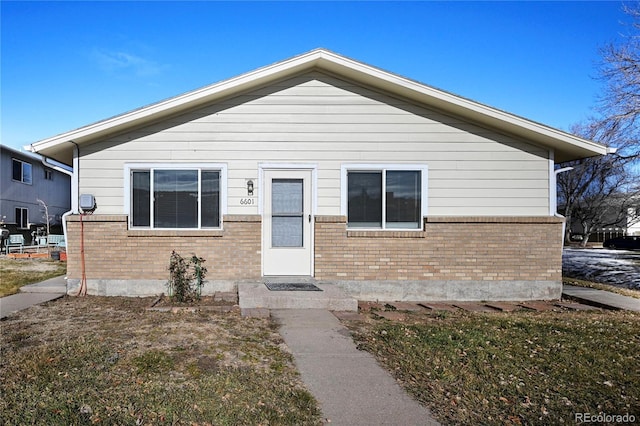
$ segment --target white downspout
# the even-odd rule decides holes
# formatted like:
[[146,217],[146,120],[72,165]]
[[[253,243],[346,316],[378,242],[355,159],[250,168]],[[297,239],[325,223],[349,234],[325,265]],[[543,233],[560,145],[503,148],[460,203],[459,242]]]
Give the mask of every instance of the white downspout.
[[[68,241],[67,234],[67,230],[66,219],[69,215],[78,213],[78,177],[79,179],[78,172],[78,147],[76,143],[72,141],[69,141],[74,144],[72,170],[70,171],[49,162],[47,157],[41,155],[41,163],[45,166],[70,176],[71,180],[71,210],[67,211],[61,216],[65,245]],[[33,148],[29,146],[29,151],[34,152]]]
[[[74,141],[69,141],[74,144],[73,153],[72,171],[71,180],[71,210],[67,212],[62,216],[63,222],[63,229],[65,241],[66,243],[68,241],[67,234],[67,227],[66,220],[69,215],[79,213],[78,198],[79,200],[79,150],[78,146]],[[67,245],[67,251],[69,250],[68,243]]]
[[[553,179],[553,187],[556,188],[557,186],[557,176],[558,174],[570,171],[574,169],[573,167],[566,167],[560,169],[554,170]],[[552,199],[554,199],[553,208],[555,217],[566,219],[565,217],[557,212],[557,196]],[[564,244],[566,228],[567,224],[565,219],[562,226],[562,248],[564,248]]]
[[79,152],[77,144],[75,142],[71,142],[74,143],[73,154],[73,158],[71,180],[71,210],[67,212],[62,215],[63,229],[67,253],[69,250],[67,234],[67,216],[74,214],[78,214],[78,198],[79,188],[78,190],[79,178],[78,168],[79,162]]

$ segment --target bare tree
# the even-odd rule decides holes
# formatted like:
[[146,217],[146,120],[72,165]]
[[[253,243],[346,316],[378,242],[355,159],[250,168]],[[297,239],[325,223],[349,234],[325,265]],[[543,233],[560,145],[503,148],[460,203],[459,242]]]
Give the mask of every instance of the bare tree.
[[585,160],[573,163],[574,171],[559,175],[558,181],[560,204],[564,209],[564,214],[568,221],[567,232],[565,239],[568,243],[570,236],[570,225],[576,223],[580,225],[582,236],[581,245],[586,246],[592,234],[604,228],[626,226],[640,219],[637,215],[629,218],[630,211],[635,211],[636,206],[640,205],[640,191],[634,181],[634,175],[626,171],[619,158],[613,155],[603,158]]
[[582,245],[586,245],[591,234],[601,228],[615,226],[624,222],[639,221],[640,217],[629,217],[630,208],[640,206],[640,2],[634,7],[624,7],[625,12],[632,20],[629,33],[623,36],[620,42],[607,44],[601,51],[600,77],[605,83],[604,91],[599,100],[598,109],[599,117],[593,118],[587,123],[575,126],[571,131],[582,137],[616,148],[617,152],[603,157],[591,158],[565,163],[559,167],[571,166],[575,170],[558,175],[558,204],[568,223],[565,239],[569,243],[570,226],[573,221],[581,224],[583,235]]
[[[640,189],[637,170],[635,170],[633,158],[615,153],[602,157],[590,158],[564,163],[563,167],[571,166],[574,170],[558,175],[558,204],[567,221],[565,241],[570,243],[571,223],[580,223],[583,236],[581,241],[583,246],[587,244],[591,235],[598,230],[607,227],[617,226],[628,219],[629,208],[640,205]],[[573,133],[585,138],[602,142],[608,145],[615,144],[617,132],[604,131],[602,122],[592,122],[586,125],[576,126],[572,129]]]
[[600,98],[598,106],[603,118],[601,125],[603,131],[610,133],[624,134],[627,136],[620,141],[621,155],[638,157],[640,153],[638,145],[638,136],[640,113],[640,3],[636,3],[633,7],[624,6],[625,13],[632,19],[628,27],[630,31],[622,36],[622,41],[609,43],[601,51],[600,77],[605,83],[604,93]]
[[597,106],[600,117],[597,121],[598,131],[594,140],[604,139],[618,148],[617,155],[622,158],[631,160],[636,166],[635,170],[638,171],[638,161],[640,161],[640,1],[633,6],[623,6],[623,10],[632,21],[626,25],[628,31],[616,42],[612,42],[601,49],[601,61],[599,69],[599,76],[605,85]]
[[46,221],[46,227],[47,235],[51,234],[50,233],[50,228],[51,216],[49,215],[48,206],[44,201],[38,198],[36,201],[40,204],[43,210],[43,217]]
[[558,175],[558,202],[562,214],[566,217],[567,223],[565,238],[565,242],[570,243],[571,226],[574,222],[580,224],[582,236],[581,245],[586,246],[591,235],[601,229],[609,227],[629,226],[640,221],[639,209],[640,203],[640,192],[637,174],[629,173],[625,168],[618,165],[616,160],[588,159],[569,163],[575,170]]

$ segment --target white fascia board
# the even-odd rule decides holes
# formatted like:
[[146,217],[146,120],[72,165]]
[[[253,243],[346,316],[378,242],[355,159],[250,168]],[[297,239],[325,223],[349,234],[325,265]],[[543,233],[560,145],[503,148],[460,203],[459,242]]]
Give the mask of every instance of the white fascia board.
[[35,152],[53,147],[59,144],[72,140],[78,143],[88,139],[92,139],[150,121],[155,121],[164,116],[177,114],[223,97],[237,93],[250,88],[276,80],[282,76],[292,74],[314,66],[314,62],[319,56],[319,51],[312,51],[307,54],[296,57],[271,65],[171,98],[96,123],[33,143],[25,148]]
[[34,152],[50,148],[62,143],[72,140],[78,143],[97,138],[170,115],[177,114],[224,97],[232,95],[316,67],[373,87],[441,110],[456,115],[527,138],[552,148],[560,142],[592,155],[606,155],[607,147],[514,115],[423,84],[345,57],[323,49],[317,49],[306,53],[169,99],[32,144],[29,149]]
[[22,148],[26,151],[21,151],[7,145],[0,145],[3,151],[4,150],[5,150],[9,152],[13,155],[23,156],[36,161],[40,161],[42,160],[42,156],[34,153],[27,148],[27,145]]
[[322,52],[319,64],[323,68],[385,90],[391,93],[426,104],[450,113],[471,119],[477,122],[504,129],[512,133],[526,136],[540,142],[550,144],[554,142],[562,142],[577,146],[582,150],[592,151],[594,155],[607,155],[607,147],[602,145],[553,128],[459,96],[447,92],[359,62],[327,52]]

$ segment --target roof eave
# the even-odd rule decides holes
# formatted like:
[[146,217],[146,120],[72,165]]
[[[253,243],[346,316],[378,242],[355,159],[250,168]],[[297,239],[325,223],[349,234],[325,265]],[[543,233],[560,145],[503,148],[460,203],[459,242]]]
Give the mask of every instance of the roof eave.
[[[331,61],[320,62],[323,68],[364,83],[369,83],[374,86],[417,102],[425,104],[455,116],[463,117],[475,123],[515,135],[544,146],[555,151],[556,162],[563,162],[581,158],[604,155],[610,152],[607,146],[593,142],[559,130],[464,98],[405,78],[340,56],[334,56]],[[564,149],[558,149],[558,141],[569,145]]]
[[[159,120],[165,117],[178,114],[235,94],[299,73],[315,68],[321,69],[388,92],[492,128],[504,131],[542,145],[555,152],[555,162],[562,162],[574,159],[607,154],[607,147],[552,128],[408,79],[322,49],[317,49],[295,57],[163,101],[108,119],[34,143],[28,149],[64,162],[68,161],[67,142],[73,141],[80,144],[96,140]],[[64,156],[67,161],[60,160]]]
[[50,153],[53,159],[57,155],[61,145],[72,141],[79,144],[96,140],[159,120],[165,117],[175,115],[215,101],[226,96],[244,91],[260,85],[268,84],[285,76],[313,68],[320,54],[318,50],[252,71],[169,99],[104,120],[27,145],[24,148],[32,152]]

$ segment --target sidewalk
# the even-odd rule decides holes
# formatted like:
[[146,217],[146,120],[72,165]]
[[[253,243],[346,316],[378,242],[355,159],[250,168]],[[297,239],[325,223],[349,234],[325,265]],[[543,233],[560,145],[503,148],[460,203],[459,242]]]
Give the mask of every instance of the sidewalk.
[[389,373],[382,369],[371,355],[357,349],[347,329],[343,327],[335,316],[327,310],[311,309],[293,310],[272,310],[271,314],[280,326],[280,332],[292,352],[304,383],[319,402],[325,419],[336,425],[438,425],[428,410],[406,394]]
[[568,285],[563,285],[563,288],[562,292],[563,296],[568,296],[584,303],[610,309],[627,310],[629,311],[640,312],[640,299],[621,295],[616,293],[584,287]]
[[21,288],[19,293],[12,295],[0,298],[0,320],[16,312],[37,304],[43,303],[63,297],[66,293],[66,282],[63,275],[42,282],[25,286]]

